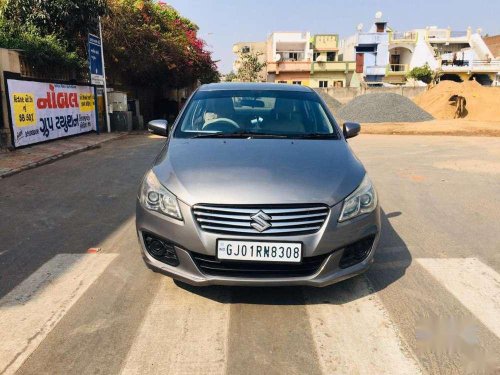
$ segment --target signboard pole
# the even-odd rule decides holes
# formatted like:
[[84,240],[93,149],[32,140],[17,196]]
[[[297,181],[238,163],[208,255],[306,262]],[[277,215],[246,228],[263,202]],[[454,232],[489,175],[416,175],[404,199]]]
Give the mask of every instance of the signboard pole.
[[108,102],[108,97],[107,90],[106,77],[104,59],[102,40],[102,37],[101,20],[99,16],[99,35],[101,42],[101,57],[103,73],[104,80],[103,78],[104,94],[103,92],[104,97],[105,111],[106,120],[107,132],[110,133],[111,131],[110,124],[110,120]]

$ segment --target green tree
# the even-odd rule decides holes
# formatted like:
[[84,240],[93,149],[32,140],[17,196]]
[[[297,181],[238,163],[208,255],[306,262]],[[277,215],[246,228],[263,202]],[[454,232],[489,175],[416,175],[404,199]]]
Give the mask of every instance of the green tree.
[[107,13],[107,5],[106,0],[30,0],[5,0],[2,12],[3,16],[15,25],[32,30],[36,30],[36,33],[42,37],[49,36],[54,36],[58,39],[65,42],[65,47],[71,52],[77,52],[80,56],[85,57],[87,34],[90,32],[95,32],[97,27],[98,17]]
[[106,60],[110,67],[109,71],[112,78],[118,81],[130,83],[156,85],[166,84],[173,87],[181,87],[199,80],[203,83],[218,81],[219,77],[216,66],[209,52],[205,50],[205,42],[197,37],[198,27],[189,20],[183,17],[173,8],[165,4],[155,2],[151,0],[115,0],[109,2],[110,8],[110,14],[103,18],[103,35]]
[[97,33],[98,17],[102,18],[104,50],[108,75],[117,82],[141,86],[150,85],[167,85],[171,87],[182,87],[198,81],[205,83],[219,80],[219,73],[210,53],[206,50],[204,41],[197,36],[198,27],[188,19],[183,17],[172,6],[152,0],[0,0],[0,47],[21,49],[35,67],[53,66],[74,67],[84,78],[88,73],[87,52],[87,36],[89,32]]
[[241,52],[239,55],[239,67],[236,76],[237,80],[244,82],[255,82],[259,81],[259,75],[262,71],[266,64],[259,61],[259,57],[263,54],[256,51],[256,53],[250,52],[245,53]]
[[232,70],[226,75],[225,79],[227,82],[231,82],[237,79],[237,77],[235,73]]
[[31,61],[35,61],[37,67],[46,69],[52,67],[61,67],[78,71],[84,66],[84,62],[79,57],[77,53],[68,51],[67,45],[53,34],[42,36],[33,27],[20,27],[0,17],[0,46],[4,48],[22,50],[24,55]]
[[431,83],[434,77],[434,73],[432,69],[430,67],[428,63],[425,63],[425,65],[420,67],[415,67],[406,75],[410,78],[421,81],[428,84]]

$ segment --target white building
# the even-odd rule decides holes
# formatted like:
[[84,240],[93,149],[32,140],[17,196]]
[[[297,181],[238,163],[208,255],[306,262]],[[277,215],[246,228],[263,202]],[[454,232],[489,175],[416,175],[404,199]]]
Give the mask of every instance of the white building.
[[274,32],[268,37],[267,44],[267,79],[269,82],[290,83],[305,85],[309,86],[312,57],[312,51],[310,47],[311,36],[309,32]]
[[480,35],[480,30],[474,33],[470,27],[464,31],[454,31],[448,28],[444,29],[434,26],[402,32],[394,32],[382,18],[382,14],[378,12],[374,23],[368,32],[364,32],[362,25],[358,26],[358,30],[355,35],[342,41],[340,47],[345,59],[356,59],[356,72],[361,76],[360,80],[370,85],[381,85],[386,83],[401,84],[405,83],[407,74],[411,69],[428,64],[432,69],[441,73],[441,79],[448,79],[458,81],[462,81],[474,78],[479,82],[485,85],[499,84],[500,78],[500,59],[495,59],[488,47]]

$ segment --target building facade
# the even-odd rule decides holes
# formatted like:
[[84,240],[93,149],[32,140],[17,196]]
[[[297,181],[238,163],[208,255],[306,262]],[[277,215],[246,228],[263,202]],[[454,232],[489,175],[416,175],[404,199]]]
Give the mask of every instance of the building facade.
[[312,54],[310,47],[310,32],[275,32],[270,35],[267,40],[267,82],[295,84],[310,86],[310,74]]
[[310,82],[310,86],[316,88],[341,87],[351,86],[351,82],[353,78],[355,67],[354,61],[342,61],[342,56],[339,56],[339,39],[337,34],[317,34],[312,37],[310,45],[312,50],[311,77]]
[[354,58],[356,62],[356,71],[361,81],[368,85],[399,84],[405,84],[407,80],[407,75],[411,69],[428,64],[431,69],[439,73],[442,79],[461,81],[475,79],[483,85],[500,85],[500,58],[495,57],[480,34],[480,30],[474,33],[470,27],[464,31],[455,31],[448,28],[439,28],[434,26],[402,32],[397,32],[391,29],[383,19],[382,14],[378,11],[375,21],[367,32],[363,31],[362,25],[359,26],[356,34],[340,42],[340,54],[347,58]]
[[234,44],[233,51],[237,57],[233,67],[236,72],[239,66],[239,57],[241,52],[258,52],[260,61],[267,63],[258,80],[270,82],[306,85],[313,88],[374,86],[406,84],[408,75],[411,69],[428,64],[431,69],[439,74],[441,80],[463,81],[473,79],[484,85],[500,85],[500,57],[498,53],[499,37],[483,38],[479,29],[475,32],[469,27],[464,32],[433,26],[401,32],[394,31],[383,17],[381,12],[376,13],[374,23],[365,31],[360,23],[355,34],[340,41],[337,34],[319,34],[311,36],[310,32],[273,32],[265,42],[251,42]]
[[[241,64],[240,58],[242,53],[253,53],[258,55],[258,59],[260,63],[266,64],[267,60],[267,42],[240,42],[233,45],[233,53],[237,56],[233,64],[233,72],[237,72]],[[259,81],[266,82],[267,78],[267,69],[265,66],[259,74]]]
[[308,32],[275,32],[270,34],[266,42],[256,42],[238,43],[233,46],[233,51],[236,55],[236,59],[233,65],[233,69],[236,73],[240,65],[239,57],[242,52],[261,52],[265,47],[265,53],[260,54],[266,63],[266,69],[261,72],[260,80],[270,82],[305,85],[312,87],[346,87],[352,82],[358,82],[352,79],[354,71],[354,61],[342,61],[339,57],[338,35],[332,34],[312,35]]

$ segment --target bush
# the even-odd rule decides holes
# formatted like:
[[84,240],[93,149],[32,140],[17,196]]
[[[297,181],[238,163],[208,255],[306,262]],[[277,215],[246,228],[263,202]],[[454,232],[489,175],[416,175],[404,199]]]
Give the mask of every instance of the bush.
[[13,26],[10,22],[0,18],[0,47],[10,49],[21,50],[23,55],[37,68],[58,67],[73,69],[81,69],[84,64],[75,52],[68,52],[64,43],[54,35],[40,36],[34,29],[28,28],[21,29]]
[[428,63],[427,62],[424,66],[420,67],[416,67],[411,70],[408,74],[407,76],[416,80],[418,80],[422,81],[427,84],[431,83],[433,78],[433,72],[430,67]]

